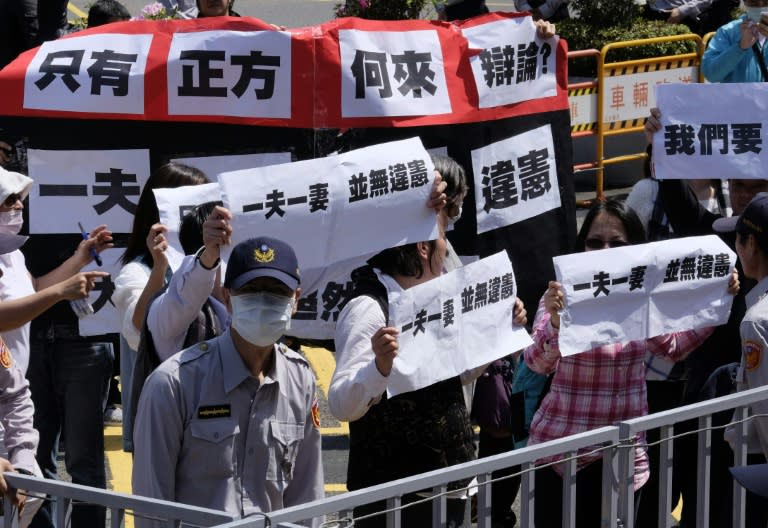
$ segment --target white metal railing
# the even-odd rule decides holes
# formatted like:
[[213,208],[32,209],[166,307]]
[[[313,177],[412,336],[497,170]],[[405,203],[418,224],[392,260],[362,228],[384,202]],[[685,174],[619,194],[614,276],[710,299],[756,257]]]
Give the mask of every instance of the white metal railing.
[[[57,527],[64,527],[64,512],[72,501],[100,504],[112,510],[111,528],[119,528],[127,510],[136,516],[165,519],[168,527],[191,526],[214,526],[218,528],[264,528],[269,527],[298,528],[297,523],[314,518],[335,517],[337,521],[326,521],[326,525],[342,528],[353,525],[352,511],[355,507],[386,500],[387,527],[401,528],[402,496],[431,488],[433,505],[433,526],[444,526],[446,515],[447,483],[477,477],[478,528],[491,528],[490,516],[492,472],[515,466],[521,466],[520,522],[523,527],[534,527],[535,470],[544,466],[534,464],[537,460],[556,455],[564,455],[563,492],[563,526],[575,527],[576,465],[579,450],[592,447],[592,452],[602,452],[603,462],[602,505],[603,528],[632,528],[634,524],[634,492],[633,487],[635,438],[639,432],[660,429],[659,494],[659,527],[671,527],[668,512],[672,510],[671,495],[674,425],[692,419],[699,419],[699,429],[690,433],[698,435],[698,476],[697,527],[707,528],[709,515],[709,471],[713,413],[735,409],[737,439],[734,456],[734,465],[746,464],[746,423],[750,418],[746,410],[750,404],[768,398],[767,386],[626,421],[610,426],[454,466],[276,511],[258,517],[238,520],[223,512],[118,493],[16,474],[5,474],[10,486],[52,496],[57,504]],[[744,527],[745,494],[743,488],[734,482],[733,503],[733,527]]]
[[[64,528],[67,511],[73,503],[97,504],[109,508],[111,515],[110,528],[120,528],[127,510],[137,517],[144,517],[164,521],[169,528],[177,528],[181,526],[209,527],[221,525],[236,518],[232,514],[226,512],[155,499],[121,493],[74,484],[68,482],[23,475],[16,473],[5,473],[4,477],[10,486],[31,493],[48,495],[55,504],[55,527]],[[11,528],[14,515],[4,515],[4,528]],[[4,504],[6,513],[12,511],[11,504],[6,500]]]
[[[642,431],[661,428],[659,473],[660,527],[670,527],[672,465],[673,455],[673,425],[693,419],[699,419],[698,438],[699,475],[697,527],[708,527],[709,495],[709,474],[712,414],[734,408],[738,419],[745,421],[749,404],[768,398],[768,386],[754,389],[622,422],[618,424],[470,462],[269,513],[266,519],[242,519],[216,527],[229,528],[296,527],[295,523],[312,518],[333,515],[345,520],[354,507],[387,499],[388,527],[400,528],[400,500],[403,495],[426,489],[433,489],[433,526],[443,526],[445,518],[446,483],[478,476],[478,528],[490,528],[490,487],[492,471],[520,465],[522,478],[520,526],[534,527],[535,476],[536,460],[554,455],[565,455],[566,460],[563,477],[563,526],[575,527],[576,467],[577,451],[594,445],[603,452],[603,528],[634,527],[634,492],[633,488],[635,436]],[[734,482],[734,528],[744,528],[744,489]],[[746,464],[746,421],[737,423],[737,441],[734,464]]]

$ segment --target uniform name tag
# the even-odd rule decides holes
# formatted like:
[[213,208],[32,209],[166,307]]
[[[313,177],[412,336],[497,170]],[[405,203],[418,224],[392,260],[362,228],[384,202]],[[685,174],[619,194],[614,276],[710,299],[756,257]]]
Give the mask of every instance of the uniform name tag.
[[198,419],[208,419],[230,417],[231,415],[231,408],[229,404],[223,405],[202,406],[198,408]]

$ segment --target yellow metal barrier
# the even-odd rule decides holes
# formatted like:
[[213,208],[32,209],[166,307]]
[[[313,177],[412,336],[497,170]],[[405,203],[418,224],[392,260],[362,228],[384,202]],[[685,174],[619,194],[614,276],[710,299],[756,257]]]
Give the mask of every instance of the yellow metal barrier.
[[[644,159],[646,155],[644,151],[609,158],[605,158],[605,140],[609,137],[641,131],[653,101],[652,87],[656,84],[670,82],[703,82],[700,65],[705,46],[712,34],[707,35],[704,40],[696,34],[678,35],[612,43],[607,45],[599,52],[591,50],[569,52],[569,58],[595,55],[598,63],[596,81],[574,84],[568,87],[573,120],[575,98],[584,95],[583,90],[587,90],[591,97],[596,97],[596,113],[594,126],[572,126],[572,138],[588,135],[596,135],[596,152],[595,161],[574,166],[574,172],[593,169],[595,173],[595,199],[604,200],[605,166]],[[688,40],[694,44],[695,51],[679,54],[624,61],[607,62],[606,58],[612,50]],[[626,106],[624,98],[626,85],[621,84],[622,80],[631,82],[632,111],[622,113],[621,109]],[[578,205],[588,205],[589,201]]]
[[[568,91],[571,120],[571,137],[575,138],[596,135],[597,125],[597,117],[596,106],[593,100],[598,98],[598,81],[596,77],[588,81],[568,84]],[[568,52],[568,60],[577,58],[592,57],[597,63],[596,71],[600,71],[601,57],[600,51],[595,49],[577,50]],[[597,166],[597,160],[573,165],[573,174],[583,171],[594,170]],[[578,201],[577,206],[588,207],[590,203],[583,201]]]

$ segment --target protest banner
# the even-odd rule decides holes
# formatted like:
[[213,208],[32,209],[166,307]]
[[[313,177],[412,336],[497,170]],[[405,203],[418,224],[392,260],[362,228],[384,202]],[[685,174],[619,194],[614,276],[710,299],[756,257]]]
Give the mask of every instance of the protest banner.
[[524,327],[514,327],[512,323],[516,292],[515,277],[510,261],[505,252],[501,252],[400,292],[389,303],[389,324],[401,330],[398,336],[399,349],[387,385],[388,397],[425,387],[489,363],[532,344],[531,339]]
[[735,265],[736,255],[718,236],[710,235],[675,239],[560,256],[553,259],[558,280],[564,288],[566,309],[562,312],[558,342],[562,356],[577,354],[605,344],[641,340],[673,332],[724,324],[729,317],[733,296],[727,292],[729,277]]
[[0,115],[54,116],[87,119],[117,119],[159,121],[203,121],[311,128],[386,126],[407,118],[409,125],[446,124],[511,117],[526,109],[513,103],[559,99],[561,105],[566,94],[557,85],[564,82],[563,51],[558,38],[540,39],[531,18],[516,14],[492,14],[459,25],[430,21],[413,20],[389,22],[355,19],[338,19],[314,27],[280,30],[254,18],[212,20],[133,21],[87,29],[47,43],[23,54],[0,73],[0,82],[6,89],[0,104]]
[[221,174],[219,178],[224,205],[233,213],[233,245],[257,233],[268,233],[292,245],[302,266],[306,268],[321,268],[340,261],[404,244],[438,238],[438,232],[435,211],[426,207],[432,188],[434,169],[431,159],[418,138],[381,144],[329,157]]
[[[689,84],[665,84],[657,86],[657,102],[662,114],[661,118],[662,130],[653,136],[653,162],[656,179],[738,178],[743,179],[762,179],[766,177],[765,168],[768,163],[768,151],[765,146],[768,129],[768,87],[760,83],[693,83]],[[703,114],[701,108],[707,108]]]
[[[544,41],[536,35],[530,17],[507,13],[493,13],[463,22],[336,20],[316,26],[279,31],[257,19],[134,21],[85,30],[24,53],[0,72],[0,127],[28,138],[33,149],[55,151],[148,150],[150,172],[169,160],[281,153],[293,161],[314,159],[382,143],[418,137],[426,149],[441,149],[465,167],[470,188],[462,218],[448,236],[459,254],[485,257],[506,249],[514,265],[520,295],[530,312],[553,275],[552,256],[571,250],[576,231],[566,71],[566,44],[556,38]],[[528,140],[529,150],[547,150],[549,189],[530,203],[549,205],[524,212],[525,199],[507,209],[510,224],[485,231],[479,228],[475,194],[480,173],[475,174],[471,152],[510,140],[522,148],[533,130],[551,130],[551,148]],[[305,265],[307,276],[319,277],[305,293],[316,293],[317,310],[312,313],[312,297],[304,299],[317,324],[328,311],[329,321],[343,304],[348,277],[325,277]],[[514,151],[505,158],[516,164],[516,177],[494,187],[502,195],[511,181],[522,191],[525,151]],[[233,168],[223,163],[205,168],[210,177]],[[27,253],[30,261],[45,257],[43,244]],[[33,195],[28,206],[32,218],[42,207]],[[112,53],[104,42],[116,36],[118,48]],[[273,110],[266,108],[271,99],[282,102]],[[129,226],[114,232],[125,239]],[[402,48],[405,41],[415,44],[413,51]],[[378,236],[381,226],[374,231],[360,238]],[[324,320],[324,336],[330,329]]]
[[29,175],[35,182],[30,194],[30,202],[36,206],[30,210],[30,234],[80,233],[77,223],[88,226],[107,225],[116,232],[128,232],[132,229],[133,219],[141,190],[149,177],[149,153],[147,149],[64,151],[28,149]]

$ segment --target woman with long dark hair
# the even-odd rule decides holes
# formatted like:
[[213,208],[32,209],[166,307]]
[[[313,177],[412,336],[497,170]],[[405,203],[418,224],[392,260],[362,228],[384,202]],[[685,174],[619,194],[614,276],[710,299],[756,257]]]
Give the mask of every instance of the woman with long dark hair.
[[[121,318],[120,370],[122,394],[123,416],[130,417],[131,381],[141,329],[144,323],[149,302],[159,290],[165,286],[170,270],[165,252],[168,247],[166,235],[168,228],[160,223],[154,188],[172,188],[210,183],[203,171],[183,164],[171,162],[160,167],[152,174],[143,189],[137,207],[131,234],[121,260],[123,266],[115,281],[114,301]],[[123,446],[126,451],[133,451],[131,421],[126,419],[123,423]]]

